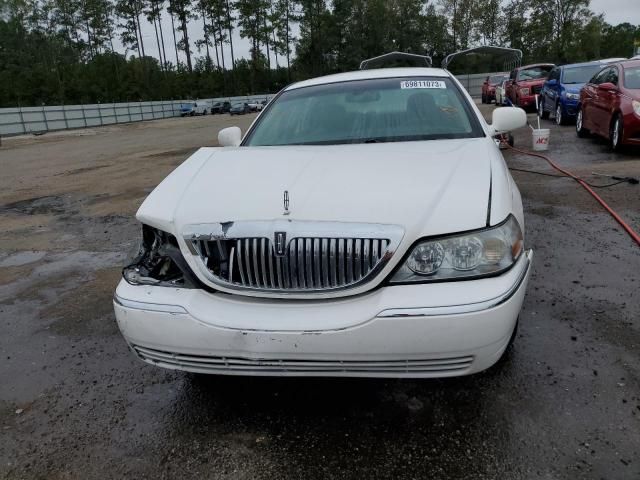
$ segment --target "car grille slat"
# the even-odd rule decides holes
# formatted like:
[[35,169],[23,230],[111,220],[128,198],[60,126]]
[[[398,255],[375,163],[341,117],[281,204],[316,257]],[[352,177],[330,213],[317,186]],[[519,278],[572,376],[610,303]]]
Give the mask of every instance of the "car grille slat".
[[325,238],[321,239],[320,249],[321,263],[322,267],[321,268],[322,272],[321,277],[322,287],[326,288],[330,287],[329,280],[329,261],[328,240]]
[[346,240],[342,239],[338,239],[338,254],[337,258],[338,264],[338,280],[340,284],[346,284],[347,282],[345,272]]
[[354,239],[354,280],[356,281],[360,280],[362,273],[362,239]]
[[306,274],[306,285],[310,288],[315,288],[314,280],[313,263],[313,258],[312,245],[313,239],[308,238],[304,241],[305,245],[305,252]]
[[304,239],[296,239],[297,250],[298,282],[299,287],[304,289],[306,288],[305,275],[304,243]]
[[256,282],[256,286],[261,287],[262,287],[260,279],[260,276],[258,262],[258,250],[257,246],[258,240],[254,238],[251,243],[252,245],[252,249],[253,265],[255,278]]
[[332,287],[338,285],[337,274],[337,246],[336,248],[337,240],[335,239],[330,239],[329,244],[330,242],[330,286]]
[[242,252],[242,241],[237,239],[236,243],[235,252],[236,250],[238,268],[242,284],[245,284],[246,282],[244,274],[244,270],[243,266],[242,257],[241,250]]
[[297,258],[297,241],[293,240],[290,244],[289,251],[289,257],[290,275],[291,289],[298,289],[298,280],[297,267],[298,263]]
[[370,264],[371,264],[370,259],[370,242],[364,241],[363,244],[363,275],[366,275],[366,272],[368,272]]

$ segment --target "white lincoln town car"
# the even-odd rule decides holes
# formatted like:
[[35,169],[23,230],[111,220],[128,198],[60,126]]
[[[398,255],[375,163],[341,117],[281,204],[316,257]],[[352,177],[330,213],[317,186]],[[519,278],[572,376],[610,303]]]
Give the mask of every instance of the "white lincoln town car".
[[284,89],[266,107],[243,136],[237,126],[222,130],[217,137],[222,148],[202,148],[172,172],[146,199],[136,214],[143,232],[139,255],[125,268],[113,300],[119,328],[135,356],[153,365],[199,373],[255,375],[386,377],[448,377],[480,372],[498,361],[513,341],[531,267],[532,252],[525,250],[522,200],[493,137],[526,125],[525,112],[516,108],[496,108],[489,126],[462,85],[447,70],[432,68],[386,68],[338,74],[299,82]]

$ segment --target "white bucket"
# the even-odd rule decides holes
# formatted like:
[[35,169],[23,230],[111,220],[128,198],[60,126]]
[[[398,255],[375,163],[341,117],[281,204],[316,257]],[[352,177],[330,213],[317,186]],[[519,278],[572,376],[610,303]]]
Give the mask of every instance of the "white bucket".
[[548,150],[550,133],[550,129],[535,129],[532,131],[533,151],[544,151]]

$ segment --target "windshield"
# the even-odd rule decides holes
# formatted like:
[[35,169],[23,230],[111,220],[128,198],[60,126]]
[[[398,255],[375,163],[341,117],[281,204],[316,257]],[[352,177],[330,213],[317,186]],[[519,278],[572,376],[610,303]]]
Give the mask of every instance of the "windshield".
[[361,80],[313,86],[286,91],[270,103],[248,135],[243,145],[257,146],[278,145],[365,143],[455,138],[466,138],[482,136],[483,132],[475,116],[456,85],[448,78],[421,77]]
[[632,67],[630,68],[628,67],[624,69],[624,84],[626,88],[633,89],[640,89],[640,67]]
[[588,82],[590,78],[602,68],[601,64],[585,66],[564,68],[563,77],[562,83],[567,84],[573,84],[584,83]]
[[499,75],[495,76],[491,76],[489,80],[489,83],[493,85],[495,85],[499,84],[503,81],[505,77],[502,75]]
[[536,67],[532,67],[520,70],[518,74],[518,80],[527,80],[542,79],[547,77],[552,67],[550,66],[540,66]]
[[232,107],[240,108],[244,106],[244,103],[234,103],[233,102]]

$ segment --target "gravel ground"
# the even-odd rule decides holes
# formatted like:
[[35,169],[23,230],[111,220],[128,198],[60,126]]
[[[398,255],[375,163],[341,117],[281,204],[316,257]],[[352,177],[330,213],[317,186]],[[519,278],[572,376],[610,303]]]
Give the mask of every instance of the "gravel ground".
[[[133,216],[141,201],[161,179],[200,146],[214,145],[217,129],[235,123],[245,130],[254,115],[230,119],[227,115],[165,120],[31,137],[3,139],[0,161],[0,479],[209,478],[257,479],[304,478],[377,478],[640,479],[640,250],[590,196],[571,180],[513,171],[524,199],[528,246],[535,251],[534,268],[522,314],[517,342],[503,366],[475,376],[435,381],[234,378],[204,378],[143,365],[130,354],[115,325],[110,298],[139,230]],[[544,121],[552,130],[550,154],[561,164],[598,183],[590,172],[640,176],[639,151],[611,155],[602,141],[577,139],[572,127],[558,127]],[[640,186],[622,184],[599,192],[635,228],[640,230]],[[542,160],[505,152],[509,166],[554,173]],[[516,146],[529,147],[531,134],[525,128],[516,134]]]

